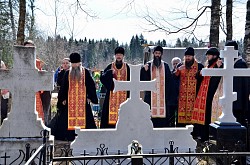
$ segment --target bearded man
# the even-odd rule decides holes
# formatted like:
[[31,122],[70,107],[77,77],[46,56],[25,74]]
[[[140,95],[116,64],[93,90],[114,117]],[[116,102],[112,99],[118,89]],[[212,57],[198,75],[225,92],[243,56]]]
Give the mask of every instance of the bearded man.
[[[98,104],[98,97],[97,99],[95,84],[88,70],[81,65],[81,58],[80,54],[76,53],[70,54],[70,59],[71,65],[70,69],[65,72],[62,82],[62,85],[59,92],[58,98],[58,102],[61,102],[61,106],[65,107],[60,109],[64,109],[68,111],[68,125],[67,130],[75,130],[75,127],[79,127],[82,129],[91,129],[96,128],[94,119],[91,108],[90,103]],[[74,140],[74,134],[66,138],[71,141]]]
[[[144,101],[150,105],[151,111],[151,119],[154,128],[167,127],[171,126],[170,125],[170,115],[171,113],[169,107],[170,99],[171,95],[170,92],[170,88],[173,83],[172,82],[172,78],[170,70],[169,65],[161,59],[163,54],[163,49],[161,46],[157,46],[154,48],[153,55],[153,60],[146,63],[142,69],[141,70],[141,78],[140,76],[141,81],[150,81],[154,79],[156,79],[156,91],[145,91]],[[174,111],[174,109],[171,110]]]
[[127,63],[124,62],[124,56],[125,52],[124,48],[118,46],[115,50],[115,61],[108,65],[104,70],[100,78],[101,83],[104,85],[107,90],[106,92],[105,99],[103,105],[101,120],[100,128],[115,128],[118,118],[118,113],[121,102],[122,103],[127,100],[129,96],[129,92],[125,91],[123,91],[113,92],[114,86],[113,78],[120,81],[129,81],[130,79],[130,69]]
[[185,51],[184,56],[184,62],[179,64],[178,65],[176,70],[174,74],[179,78],[180,82],[179,90],[178,107],[178,111],[177,126],[184,126],[188,124],[191,124],[191,118],[194,104],[196,96],[198,92],[201,82],[202,79],[198,75],[200,71],[204,66],[200,63],[199,63],[195,60],[194,55],[195,55],[194,50],[192,47],[188,47]]
[[[212,107],[212,103],[214,96],[215,93],[217,89],[221,79],[221,76],[204,76],[198,75],[203,78],[200,87],[198,94],[194,103],[194,109],[192,113],[192,123],[197,124],[199,128],[198,135],[201,139],[202,142],[209,140],[209,125],[211,122]],[[218,49],[214,47],[211,48],[206,51],[207,63],[206,69],[207,68],[221,68],[223,67],[223,63],[220,59],[220,53]]]

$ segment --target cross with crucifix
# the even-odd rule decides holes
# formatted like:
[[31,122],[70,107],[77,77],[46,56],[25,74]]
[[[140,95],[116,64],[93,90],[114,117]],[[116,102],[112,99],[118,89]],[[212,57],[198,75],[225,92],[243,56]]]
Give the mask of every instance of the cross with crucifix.
[[250,70],[248,69],[234,69],[234,59],[238,57],[238,52],[239,51],[235,50],[233,46],[227,46],[226,45],[225,50],[221,50],[221,57],[224,58],[224,68],[201,69],[203,70],[201,72],[203,76],[222,76],[223,78],[223,95],[224,96],[220,97],[220,101],[219,101],[222,106],[222,114],[219,118],[220,123],[221,122],[236,122],[236,120],[232,112],[232,107],[233,101],[237,100],[237,93],[233,91],[233,77],[236,76],[250,76]]
[[29,137],[40,136],[40,131],[45,128],[41,121],[42,120],[37,120],[37,114],[35,114],[35,92],[42,90],[47,91],[53,90],[53,73],[44,71],[38,71],[35,66],[36,55],[35,52],[35,47],[14,46],[14,57],[13,69],[9,70],[0,70],[0,89],[7,89],[11,92],[12,96],[12,104],[11,111],[8,116],[8,118],[4,120],[3,124],[0,128],[0,137]]
[[151,81],[140,81],[140,76],[138,76],[138,73],[140,73],[141,66],[140,64],[138,65],[129,65],[132,71],[130,74],[130,81],[118,81],[114,79],[115,89],[114,87],[114,92],[119,91],[130,91],[130,99],[132,100],[136,100],[140,99],[140,91],[146,91],[144,90],[151,91],[155,91],[156,89],[156,84],[155,86],[156,81],[155,79]]

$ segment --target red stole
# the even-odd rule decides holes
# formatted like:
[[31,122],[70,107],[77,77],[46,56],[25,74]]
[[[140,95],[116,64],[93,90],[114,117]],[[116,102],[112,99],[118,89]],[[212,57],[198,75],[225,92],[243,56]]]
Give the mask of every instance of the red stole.
[[165,100],[165,67],[163,62],[161,62],[161,64],[159,68],[152,64],[150,70],[151,68],[151,80],[156,79],[156,88],[157,88],[156,92],[151,91],[151,114],[152,118],[164,118],[166,117]]
[[196,95],[196,88],[197,80],[195,77],[196,74],[198,70],[198,64],[195,60],[194,63],[189,70],[185,69],[180,71],[180,89],[179,93],[178,112],[178,123],[187,123],[187,124],[191,123],[192,112]]
[[[197,97],[194,103],[194,109],[192,115],[192,123],[195,123],[205,125],[205,120],[206,106],[206,102],[208,90],[210,80],[211,76],[204,76],[203,80],[200,87]],[[212,68],[214,67],[216,63],[215,63],[208,68]]]
[[79,128],[84,129],[86,128],[86,95],[85,76],[85,69],[81,67],[82,71],[81,78],[78,82],[78,80],[74,80],[70,78],[70,71],[69,74],[69,81],[68,100],[68,130],[74,130],[76,126],[77,127],[81,127]]
[[[44,115],[42,102],[41,97],[41,93],[42,95],[43,91],[38,91],[35,96],[36,98],[36,110],[38,114],[38,116],[40,119],[41,117],[44,122]],[[38,71],[42,71],[42,66],[41,68],[42,62],[42,61],[38,59],[36,59],[36,67]]]
[[[118,111],[121,103],[123,103],[127,98],[127,92],[125,91],[118,91],[114,93],[112,92],[114,91],[110,91],[109,104],[109,119],[108,123],[112,125],[115,125],[118,119]],[[127,81],[127,70],[126,63],[123,63],[122,67],[121,69],[117,69],[114,62],[111,67],[114,71],[115,71],[116,75],[114,78],[117,80],[122,81]]]
[[40,94],[43,92],[41,91],[37,92],[36,93],[36,110],[38,114],[38,116],[40,119],[41,117],[44,122],[44,115],[42,102]]

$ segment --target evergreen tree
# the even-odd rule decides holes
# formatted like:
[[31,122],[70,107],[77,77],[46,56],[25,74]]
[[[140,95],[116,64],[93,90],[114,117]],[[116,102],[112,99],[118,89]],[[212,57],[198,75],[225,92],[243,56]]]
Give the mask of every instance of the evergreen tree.
[[162,44],[163,47],[166,47],[167,45],[166,41],[167,40],[163,39]]
[[133,35],[130,41],[130,47],[129,45],[130,51],[130,59],[131,57],[130,61],[132,61],[132,58],[133,60],[136,56],[136,46],[135,41],[136,43],[135,38]]
[[198,45],[194,37],[191,39],[191,45],[189,45],[195,48],[199,46]]
[[204,44],[203,40],[200,40],[198,46],[199,47],[206,47],[205,42]]
[[185,38],[182,43],[182,47],[189,47],[190,45],[190,43],[187,38]]
[[180,39],[181,38],[177,38],[177,40],[175,46],[176,47],[182,47],[182,43]]

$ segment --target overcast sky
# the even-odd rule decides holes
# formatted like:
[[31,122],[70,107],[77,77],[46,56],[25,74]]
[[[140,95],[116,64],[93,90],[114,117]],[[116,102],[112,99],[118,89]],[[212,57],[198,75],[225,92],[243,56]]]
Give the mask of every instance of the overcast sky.
[[[155,41],[165,39],[169,43],[174,44],[178,37],[182,39],[190,36],[185,32],[178,34],[174,34],[168,35],[164,32],[146,32],[153,28],[142,18],[149,13],[153,18],[164,19],[171,24],[179,27],[187,25],[189,22],[177,18],[184,16],[179,12],[187,10],[190,17],[194,17],[200,13],[196,9],[206,5],[210,5],[210,1],[206,0],[200,0],[198,5],[198,0],[176,0],[171,2],[167,0],[87,0],[83,1],[82,7],[92,15],[98,16],[95,18],[87,17],[85,13],[79,10],[77,11],[73,3],[77,0],[61,0],[57,2],[58,26],[58,33],[69,38],[70,37],[73,25],[73,16],[74,18],[74,38],[77,39],[87,37],[87,39],[95,39],[97,40],[107,38],[114,38],[121,43],[129,43],[132,36],[136,34],[143,34],[148,41]],[[37,7],[40,8],[36,12],[37,23],[39,27],[44,33],[46,35],[52,36],[54,34],[55,24],[55,13],[54,0],[36,0]],[[245,0],[243,4],[238,1],[234,4],[233,15],[234,33],[233,37],[238,40],[244,37],[246,7]],[[195,34],[199,39],[201,38],[206,41],[208,41],[210,17],[210,10],[208,10],[200,20]],[[220,36],[220,40],[224,39],[225,36],[221,31]],[[164,20],[159,22],[168,27]],[[225,0],[222,0],[222,5],[225,5]],[[208,26],[204,26],[205,23]]]

